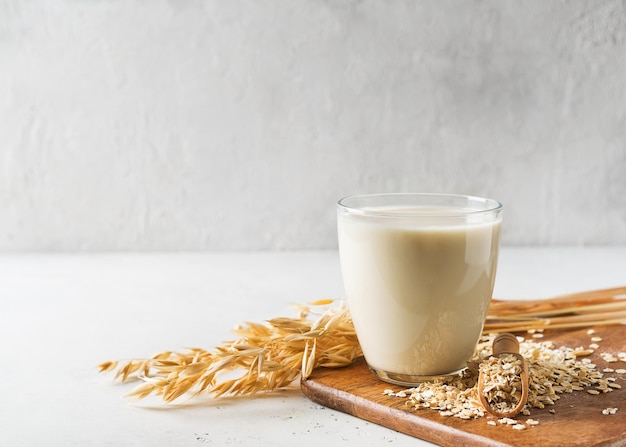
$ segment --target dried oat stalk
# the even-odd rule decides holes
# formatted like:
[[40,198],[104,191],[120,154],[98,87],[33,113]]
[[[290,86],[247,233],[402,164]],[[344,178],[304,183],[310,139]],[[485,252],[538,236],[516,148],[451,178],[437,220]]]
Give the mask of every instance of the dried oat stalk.
[[492,300],[484,328],[484,333],[517,332],[532,329],[563,329],[589,327],[600,325],[619,324],[626,323],[626,287],[611,288],[570,294],[547,299],[531,300]]
[[[314,320],[310,318],[314,314],[308,306],[300,307],[300,315],[295,318],[275,318],[262,323],[247,323],[234,329],[238,337],[210,351],[199,348],[188,349],[184,352],[161,352],[148,359],[127,361],[122,363],[111,361],[102,363],[99,367],[101,372],[116,371],[115,379],[124,382],[133,379],[139,379],[143,382],[127,395],[139,400],[150,395],[161,396],[164,401],[170,402],[186,394],[197,395],[204,393],[212,394],[217,397],[224,395],[251,395],[285,388],[299,377],[307,378],[316,367],[340,367],[350,364],[361,352],[349,313],[343,302],[338,307],[328,309]],[[333,300],[320,300],[310,305],[314,306],[330,304]]]

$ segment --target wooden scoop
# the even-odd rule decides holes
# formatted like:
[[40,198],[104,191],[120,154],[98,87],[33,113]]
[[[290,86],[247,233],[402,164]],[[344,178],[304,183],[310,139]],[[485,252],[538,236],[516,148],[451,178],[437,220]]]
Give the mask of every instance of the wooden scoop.
[[522,386],[521,390],[522,394],[519,401],[515,407],[511,410],[504,412],[499,411],[493,408],[486,399],[484,391],[484,382],[483,371],[480,372],[478,382],[478,391],[480,400],[486,411],[495,416],[500,417],[512,417],[516,415],[522,410],[526,403],[528,398],[529,385],[528,368],[526,361],[519,352],[519,343],[515,335],[508,333],[500,333],[494,340],[492,346],[492,357],[497,357],[503,354],[509,354],[514,356],[520,360],[522,369],[520,376]]

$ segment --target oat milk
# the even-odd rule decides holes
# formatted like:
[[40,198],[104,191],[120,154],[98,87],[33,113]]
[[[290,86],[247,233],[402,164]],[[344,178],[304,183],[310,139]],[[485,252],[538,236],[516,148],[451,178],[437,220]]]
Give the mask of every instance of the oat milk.
[[[464,368],[473,351],[483,326],[494,285],[498,248],[500,221],[491,222],[478,219],[448,219],[446,215],[460,210],[440,209],[407,208],[389,210],[389,212],[406,214],[407,219],[392,219],[340,214],[338,221],[339,246],[344,285],[358,337],[368,364],[374,371],[413,376],[448,374]],[[441,215],[416,224],[410,216],[425,213]]]

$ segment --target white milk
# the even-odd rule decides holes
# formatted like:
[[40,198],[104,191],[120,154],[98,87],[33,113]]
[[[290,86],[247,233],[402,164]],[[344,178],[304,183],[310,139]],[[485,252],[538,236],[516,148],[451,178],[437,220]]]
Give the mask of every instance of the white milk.
[[[366,217],[341,213],[338,222],[339,247],[344,285],[358,337],[369,367],[383,375],[439,375],[455,372],[465,367],[474,350],[482,329],[493,290],[497,260],[500,220],[489,222],[479,218],[474,224],[465,219],[435,218],[416,224],[409,219],[390,219],[382,217]],[[407,216],[425,211],[425,209],[403,209]],[[449,213],[449,209],[441,208],[439,215]],[[389,209],[396,214],[399,209]]]

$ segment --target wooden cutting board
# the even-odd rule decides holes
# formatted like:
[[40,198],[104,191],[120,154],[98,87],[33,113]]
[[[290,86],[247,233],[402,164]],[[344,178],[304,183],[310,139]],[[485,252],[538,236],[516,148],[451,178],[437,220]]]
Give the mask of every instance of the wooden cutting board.
[[[521,447],[566,446],[601,446],[605,447],[626,446],[626,374],[605,373],[605,377],[613,376],[623,388],[595,396],[582,391],[562,395],[555,405],[542,409],[531,409],[530,416],[517,415],[517,419],[521,421],[531,418],[539,421],[539,425],[519,431],[510,426],[499,424],[495,426],[488,425],[486,421],[498,419],[491,416],[469,420],[440,416],[437,410],[413,410],[405,405],[405,399],[383,395],[385,389],[399,391],[403,388],[379,381],[370,371],[361,357],[353,365],[337,369],[317,368],[307,380],[301,382],[301,389],[308,398],[322,405],[442,446],[456,447],[465,445],[478,446],[517,446]],[[598,371],[608,367],[615,369],[626,368],[626,362],[606,363],[598,354],[626,352],[626,325],[599,327],[593,336],[601,337],[600,348],[589,357],[597,366]],[[591,336],[585,330],[545,332],[543,340],[552,340],[559,346],[577,347],[589,345]],[[615,415],[601,414],[604,408],[619,408]],[[548,411],[554,409],[554,414]]]

